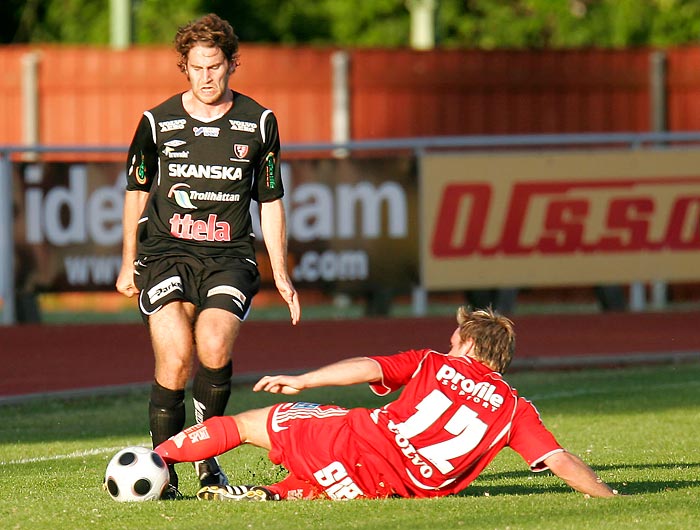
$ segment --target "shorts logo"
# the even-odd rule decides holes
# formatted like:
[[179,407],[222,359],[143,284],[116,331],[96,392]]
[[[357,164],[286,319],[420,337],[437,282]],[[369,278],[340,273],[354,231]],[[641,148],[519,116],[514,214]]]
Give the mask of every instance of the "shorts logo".
[[342,463],[335,461],[324,468],[316,471],[313,475],[320,486],[324,488],[329,497],[334,500],[338,500],[353,499],[364,495],[364,493],[348,474]]
[[147,291],[147,295],[151,304],[155,305],[162,299],[174,291],[178,291],[183,292],[181,276],[177,275],[168,278],[160,282]]
[[284,423],[288,418],[284,413],[280,414],[281,407],[277,407],[274,411],[272,416],[270,420],[270,426],[273,432],[277,433],[282,431],[288,429],[288,427],[280,425],[280,423]]
[[301,420],[313,418],[327,418],[347,415],[348,409],[332,406],[322,406],[316,403],[302,402],[296,402],[292,403],[284,403],[278,406],[274,411],[270,420],[272,431],[279,432],[288,428],[280,424],[294,420]]
[[207,293],[207,298],[216,295],[221,295],[221,294],[229,296],[233,298],[233,301],[242,311],[246,302],[247,298],[240,290],[232,286],[228,285],[222,285],[210,289]]

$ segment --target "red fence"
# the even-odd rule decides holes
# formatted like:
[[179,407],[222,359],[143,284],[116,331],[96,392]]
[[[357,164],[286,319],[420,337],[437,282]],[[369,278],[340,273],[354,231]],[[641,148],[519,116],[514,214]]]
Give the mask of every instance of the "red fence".
[[[652,50],[516,51],[429,50],[350,50],[348,82],[351,138],[358,139],[443,135],[647,131],[651,128],[650,82]],[[119,52],[105,48],[0,46],[0,114],[0,144],[23,144],[23,61],[35,50],[38,60],[39,142],[48,145],[127,145],[141,112],[188,85],[176,65],[176,54],[168,47],[141,47]],[[279,117],[283,143],[324,142],[332,141],[333,49],[248,46],[242,46],[242,65],[232,79],[232,86],[273,109]],[[673,131],[700,130],[700,48],[685,48],[668,50],[666,79],[668,128]]]

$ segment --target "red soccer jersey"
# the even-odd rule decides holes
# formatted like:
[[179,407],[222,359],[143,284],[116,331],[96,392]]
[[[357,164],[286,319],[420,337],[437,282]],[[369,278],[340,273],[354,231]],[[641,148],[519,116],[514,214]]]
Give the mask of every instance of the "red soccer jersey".
[[498,374],[477,361],[464,357],[456,358],[430,350],[410,351],[384,357],[371,357],[382,367],[382,381],[370,387],[381,396],[404,386],[397,399],[381,408],[372,410],[361,408],[348,409],[305,403],[284,403],[273,407],[268,418],[268,431],[271,442],[270,460],[285,466],[295,478],[315,485],[333,499],[364,497],[375,498],[397,494],[404,497],[422,497],[443,496],[459,492],[470,484],[504,446],[510,446],[526,460],[533,470],[545,469],[543,460],[562,449],[553,436],[544,426],[535,407],[516,393]]
[[[382,408],[370,411],[365,427],[360,414],[353,414],[354,426],[360,436],[376,440],[376,448],[383,453],[389,467],[383,475],[386,479],[395,474],[391,487],[402,496],[426,497],[447,495],[461,491],[473,481],[503,447],[509,446],[521,455],[534,471],[545,469],[542,460],[562,449],[554,437],[544,426],[535,407],[505,382],[499,373],[468,357],[453,357],[430,350],[411,350],[394,355],[371,358],[381,365],[383,377],[381,383],[371,385],[373,391],[381,396],[405,386],[398,398]],[[377,440],[377,427],[383,435],[383,440]],[[401,484],[395,482],[400,476]]]

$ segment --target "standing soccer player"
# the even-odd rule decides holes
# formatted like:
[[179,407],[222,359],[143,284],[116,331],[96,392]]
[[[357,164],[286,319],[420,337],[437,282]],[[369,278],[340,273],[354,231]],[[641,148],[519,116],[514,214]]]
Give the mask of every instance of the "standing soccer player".
[[563,448],[543,424],[535,407],[515,391],[502,377],[514,354],[515,338],[512,322],[490,310],[468,311],[461,307],[457,314],[458,325],[450,339],[451,348],[447,354],[428,349],[406,351],[394,355],[350,358],[298,376],[285,375],[265,376],[255,385],[254,390],[293,395],[306,388],[367,383],[380,395],[402,389],[398,397],[375,410],[303,403],[283,403],[230,416],[212,418],[187,429],[154,449],[167,463],[188,461],[223,453],[245,442],[268,449],[271,462],[282,465],[291,473],[283,481],[267,486],[203,486],[197,496],[209,500],[273,500],[307,498],[345,499],[398,497],[437,497],[456,493],[467,487],[504,447],[510,447],[520,455],[534,472],[549,469],[577,491],[596,497],[611,497],[616,494],[586,463]]
[[[154,447],[180,431],[185,425],[184,395],[196,352],[199,362],[192,389],[196,422],[224,414],[230,394],[233,346],[261,282],[256,262],[250,206],[252,200],[259,204],[262,230],[277,289],[289,307],[292,325],[300,320],[299,300],[287,270],[286,223],[282,197],[284,192],[279,167],[280,142],[275,114],[250,98],[229,88],[229,79],[239,65],[238,38],[228,22],[211,13],[178,29],[174,43],[180,58],[178,66],[190,82],[190,89],[143,113],[129,149],[123,219],[124,238],[121,270],[116,283],[117,290],[128,297],[138,294],[139,309],[149,328],[155,359],[155,371],[149,406],[150,431]],[[227,479],[214,457],[194,463],[201,485],[227,485]],[[172,465],[169,497],[177,496],[178,477]]]

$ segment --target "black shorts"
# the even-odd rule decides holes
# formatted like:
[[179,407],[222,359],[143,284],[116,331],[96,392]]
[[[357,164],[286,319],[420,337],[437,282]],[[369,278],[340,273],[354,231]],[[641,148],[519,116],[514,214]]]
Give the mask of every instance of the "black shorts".
[[188,255],[158,257],[140,256],[136,263],[134,281],[139,290],[139,308],[144,319],[156,312],[168,302],[179,300],[190,302],[200,311],[207,308],[218,308],[231,312],[241,320],[245,320],[253,298],[260,288],[260,276],[256,264],[250,260],[239,258],[210,257],[198,258]]

